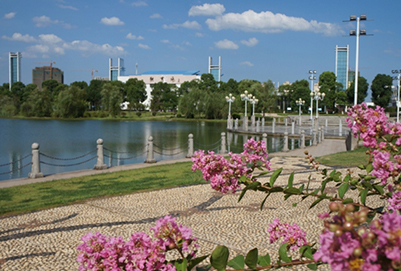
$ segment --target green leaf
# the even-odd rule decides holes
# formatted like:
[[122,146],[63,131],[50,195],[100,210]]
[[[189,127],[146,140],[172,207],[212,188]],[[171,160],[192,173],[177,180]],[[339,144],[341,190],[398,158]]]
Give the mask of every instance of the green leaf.
[[284,243],[284,244],[280,246],[279,251],[279,258],[283,261],[287,263],[291,262],[292,261],[291,257],[288,257],[287,253],[287,249],[288,243]]
[[284,188],[280,187],[274,187],[269,190],[271,193],[277,192],[280,192],[284,191]]
[[262,185],[261,184],[260,182],[253,182],[253,183],[246,185],[246,186],[242,191],[238,199],[238,202],[240,202],[243,197],[248,190],[252,190],[256,191],[258,186]]
[[262,266],[263,267],[269,266],[271,262],[270,256],[268,253],[264,256],[258,256],[258,265]]
[[320,188],[320,190],[322,194],[325,189],[327,182],[328,184],[328,179],[327,179],[322,182],[321,190]]
[[208,271],[212,267],[210,263],[209,265],[202,267],[198,267],[197,265],[196,270],[197,271]]
[[294,173],[293,171],[290,175],[289,179],[288,180],[288,186],[290,189],[293,185]]
[[262,210],[265,203],[270,194],[269,192],[261,203],[260,208],[260,210]]
[[351,198],[347,198],[343,200],[342,203],[344,204],[353,203],[353,199]]
[[309,208],[310,209],[311,209],[315,206],[320,202],[324,199],[323,198],[319,198],[313,202]]
[[364,181],[363,180],[362,185],[366,188],[373,189],[373,187],[371,183]]
[[233,259],[228,262],[228,266],[229,266],[235,269],[244,269],[244,265],[245,261],[244,262],[244,257],[243,255],[239,255],[237,256]]
[[293,203],[292,206],[295,207],[296,207],[298,203]]
[[257,265],[258,257],[258,250],[259,249],[255,248],[251,250],[247,253],[245,260],[245,263],[248,267],[252,269],[256,269]]
[[345,194],[348,190],[349,186],[349,183],[343,183],[338,189],[338,194],[341,199],[343,199],[343,198]]
[[302,193],[299,191],[300,190],[294,187],[290,187],[290,188],[284,190],[285,195],[286,194],[288,194],[297,195]]
[[277,179],[281,173],[283,168],[280,168],[278,169],[274,172],[270,178],[270,186],[272,187]]
[[318,267],[316,263],[310,263],[312,264],[308,264],[307,267],[312,270],[317,270]]
[[371,163],[366,166],[366,171],[368,174],[371,173],[372,169],[373,171],[373,166]]
[[177,271],[186,271],[187,269],[187,259],[183,258],[185,259],[180,259],[176,261],[174,261],[174,265]]
[[229,251],[227,247],[223,246],[219,246],[212,252],[210,260],[212,266],[219,271],[225,271],[226,269],[227,264],[229,255]]
[[343,181],[345,182],[349,182],[350,178],[351,180],[351,175],[349,174],[347,174]]
[[201,257],[195,258],[189,261],[188,267],[187,270],[191,270],[197,265],[210,256],[208,255],[206,255]]
[[299,191],[302,193],[304,189],[304,186],[306,185],[302,184],[299,188]]
[[305,257],[309,259],[313,260],[313,256],[311,248],[309,245],[306,245],[302,246],[299,250],[299,251],[302,257]]
[[365,188],[362,192],[361,190],[360,196],[361,198],[361,202],[364,206],[366,202],[366,200],[367,194],[369,190],[367,189],[369,188]]
[[380,195],[383,195],[384,193],[383,186],[379,185],[373,185],[373,187],[376,191],[380,193]]
[[363,165],[358,165],[357,167],[362,170],[366,169],[365,168],[365,166]]

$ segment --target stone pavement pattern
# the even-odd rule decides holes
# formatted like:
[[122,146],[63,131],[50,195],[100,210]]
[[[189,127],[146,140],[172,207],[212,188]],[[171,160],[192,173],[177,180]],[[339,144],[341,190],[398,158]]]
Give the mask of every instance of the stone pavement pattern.
[[[78,270],[76,245],[80,244],[80,237],[89,232],[99,232],[112,236],[122,236],[126,241],[133,232],[143,231],[150,234],[150,227],[154,226],[156,220],[168,214],[178,217],[177,222],[192,228],[200,246],[199,255],[209,254],[217,245],[226,245],[230,250],[230,259],[239,253],[244,254],[257,246],[260,254],[270,253],[272,260],[277,258],[278,244],[270,244],[265,230],[275,217],[286,223],[297,223],[308,232],[308,242],[316,242],[323,225],[316,215],[327,210],[327,203],[320,203],[309,212],[308,208],[314,199],[309,199],[299,203],[296,208],[291,205],[300,198],[292,197],[285,202],[281,193],[271,195],[266,202],[263,210],[258,209],[264,197],[263,194],[249,191],[240,203],[237,202],[238,195],[216,193],[208,184],[204,184],[128,195],[88,201],[83,203],[10,217],[0,218],[0,261],[3,261],[2,270]],[[286,185],[290,172],[296,171],[294,185],[305,183],[311,173],[305,159],[297,157],[275,157],[271,159],[273,170],[283,167],[283,172],[276,184]],[[313,172],[311,187],[317,187],[321,177]],[[308,270],[297,266],[294,270]],[[329,192],[334,193],[335,189],[328,187]],[[326,265],[318,270],[328,270]]]

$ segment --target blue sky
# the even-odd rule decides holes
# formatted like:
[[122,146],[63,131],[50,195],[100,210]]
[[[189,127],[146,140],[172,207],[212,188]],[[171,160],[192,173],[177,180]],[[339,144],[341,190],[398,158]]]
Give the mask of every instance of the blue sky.
[[36,66],[44,66],[52,60],[55,66],[63,70],[66,84],[76,81],[91,81],[91,69],[97,70],[96,76],[108,76],[108,60],[111,56],[116,63],[118,57],[123,57],[127,75],[135,73],[135,63],[139,65],[139,72],[154,70],[198,70],[202,73],[207,72],[208,56],[212,57],[215,62],[222,56],[223,82],[231,78],[236,80],[253,79],[264,82],[270,79],[276,83],[307,79],[309,70],[314,69],[319,74],[325,71],[335,71],[335,46],[350,46],[350,68],[355,69],[356,37],[344,37],[352,29],[356,29],[356,22],[342,22],[352,15],[366,14],[371,21],[361,22],[361,28],[374,35],[360,38],[359,68],[361,75],[371,82],[377,74],[391,74],[392,69],[401,69],[401,29],[398,24],[401,1],[382,0],[378,1],[367,0],[337,1],[262,0],[234,1],[230,0],[212,1],[182,0],[84,0],[0,0],[0,28],[0,83],[8,82],[8,52],[22,51],[22,83],[29,84],[32,80],[32,69]]

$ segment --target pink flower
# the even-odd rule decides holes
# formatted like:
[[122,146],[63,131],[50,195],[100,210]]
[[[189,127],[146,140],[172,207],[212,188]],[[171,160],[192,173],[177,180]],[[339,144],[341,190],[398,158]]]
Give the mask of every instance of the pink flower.
[[272,224],[269,225],[267,231],[269,235],[270,243],[274,242],[283,237],[283,244],[287,243],[293,251],[309,243],[306,240],[306,232],[304,231],[296,224],[291,225],[286,223],[282,224],[278,219],[274,219]]

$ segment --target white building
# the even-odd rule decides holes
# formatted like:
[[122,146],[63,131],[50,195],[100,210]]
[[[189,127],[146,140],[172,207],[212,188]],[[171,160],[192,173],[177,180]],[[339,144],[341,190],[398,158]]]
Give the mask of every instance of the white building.
[[11,91],[12,84],[16,82],[20,82],[21,80],[21,60],[22,54],[19,52],[13,53],[15,52],[9,52],[9,88]]
[[170,84],[174,85],[178,88],[185,82],[189,82],[196,79],[200,80],[201,76],[199,71],[149,71],[141,74],[125,76],[118,76],[118,80],[125,83],[130,79],[138,78],[136,80],[142,80],[146,85],[147,98],[144,104],[149,109],[151,98],[152,88],[154,84],[161,82]]

